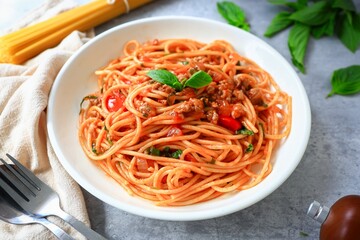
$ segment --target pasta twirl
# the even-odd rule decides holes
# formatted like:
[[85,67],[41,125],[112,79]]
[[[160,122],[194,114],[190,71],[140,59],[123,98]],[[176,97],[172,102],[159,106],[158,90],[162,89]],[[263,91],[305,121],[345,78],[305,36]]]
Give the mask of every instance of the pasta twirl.
[[[84,97],[79,119],[79,140],[86,155],[131,194],[153,201],[158,205],[175,206],[189,205],[213,199],[229,192],[240,191],[255,186],[270,174],[272,167],[271,156],[276,145],[290,133],[291,125],[291,97],[281,90],[269,74],[252,61],[236,53],[229,43],[218,40],[207,44],[188,39],[156,39],[142,44],[134,40],[125,44],[123,55],[96,72],[98,79],[98,90]],[[212,82],[208,85],[197,89],[186,87],[180,91],[151,79],[146,73],[155,69],[165,69],[175,75],[181,83],[199,71],[204,71],[211,76]]]

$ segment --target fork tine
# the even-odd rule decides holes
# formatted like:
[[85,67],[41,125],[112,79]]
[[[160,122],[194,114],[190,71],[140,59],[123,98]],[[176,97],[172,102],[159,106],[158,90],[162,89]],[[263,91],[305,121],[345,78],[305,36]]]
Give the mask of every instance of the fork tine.
[[21,196],[28,201],[30,197],[35,197],[36,195],[26,186],[19,180],[11,174],[7,173],[4,169],[0,168],[0,172],[2,175],[2,179],[7,181],[7,185],[13,189]]
[[[1,158],[0,159],[0,160],[8,170],[9,170],[24,184],[29,190],[33,196],[36,196],[34,192],[32,190],[34,186],[27,181],[27,179],[26,179],[19,174],[17,170],[13,167],[12,167]],[[37,190],[39,190],[38,188]]]
[[40,186],[42,185],[41,179],[40,181],[33,173],[23,166],[20,162],[10,155],[11,154],[6,153],[6,156],[20,169],[18,169],[19,171],[18,172],[32,184],[36,189],[40,191],[41,190]]
[[18,205],[23,206],[27,204],[28,203],[28,199],[24,199],[23,196],[19,195],[11,186],[2,179],[0,177],[0,185],[3,189]]

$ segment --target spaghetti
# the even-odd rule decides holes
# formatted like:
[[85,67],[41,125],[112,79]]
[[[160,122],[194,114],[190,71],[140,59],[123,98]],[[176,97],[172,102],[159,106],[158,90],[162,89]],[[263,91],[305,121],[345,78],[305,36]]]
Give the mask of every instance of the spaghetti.
[[[143,44],[133,40],[126,43],[123,56],[110,62],[106,67],[95,72],[98,77],[98,91],[85,97],[82,103],[79,121],[79,140],[86,155],[115,180],[129,193],[153,201],[158,205],[179,206],[194,204],[216,198],[226,193],[247,189],[256,185],[269,175],[272,169],[271,156],[276,145],[289,134],[291,127],[291,97],[281,90],[269,74],[252,61],[236,53],[229,43],[219,40],[206,44],[188,39],[168,39],[149,41]],[[185,87],[181,90],[176,90],[170,86],[157,82],[148,76],[149,70],[162,69],[174,74],[182,83],[201,70],[211,76],[212,83],[199,88]]]

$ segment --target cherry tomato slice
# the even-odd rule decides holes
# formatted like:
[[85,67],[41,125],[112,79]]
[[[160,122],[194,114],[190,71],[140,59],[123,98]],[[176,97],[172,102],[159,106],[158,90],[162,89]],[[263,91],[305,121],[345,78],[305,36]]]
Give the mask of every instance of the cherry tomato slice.
[[114,92],[113,94],[108,96],[106,100],[106,106],[109,112],[114,112],[120,109],[123,105],[125,100],[125,96],[118,92]]
[[180,126],[177,125],[173,125],[169,130],[167,134],[167,137],[176,136],[182,136],[183,134],[182,130],[181,130]]
[[224,127],[230,130],[235,131],[241,129],[242,126],[240,122],[233,118],[229,116],[219,115],[218,123],[219,125]]

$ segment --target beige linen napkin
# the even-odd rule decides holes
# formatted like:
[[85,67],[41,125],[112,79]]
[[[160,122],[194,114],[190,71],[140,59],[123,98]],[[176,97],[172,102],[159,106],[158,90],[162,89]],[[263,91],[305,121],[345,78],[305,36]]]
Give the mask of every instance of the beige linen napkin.
[[[24,65],[0,64],[0,157],[6,159],[5,153],[9,153],[19,160],[40,178],[54,189],[60,196],[60,200],[63,210],[67,212],[86,224],[89,225],[89,221],[83,197],[81,190],[74,180],[68,175],[59,162],[51,146],[47,135],[46,122],[46,110],[50,89],[60,69],[74,51],[81,47],[88,39],[85,33],[73,32],[55,48],[47,50],[35,58],[29,61]],[[8,240],[11,239],[56,239],[53,234],[41,225],[37,224],[22,226],[14,225],[6,223],[0,220],[0,239]],[[76,239],[85,239],[67,224],[55,217],[48,218],[53,221]]]

